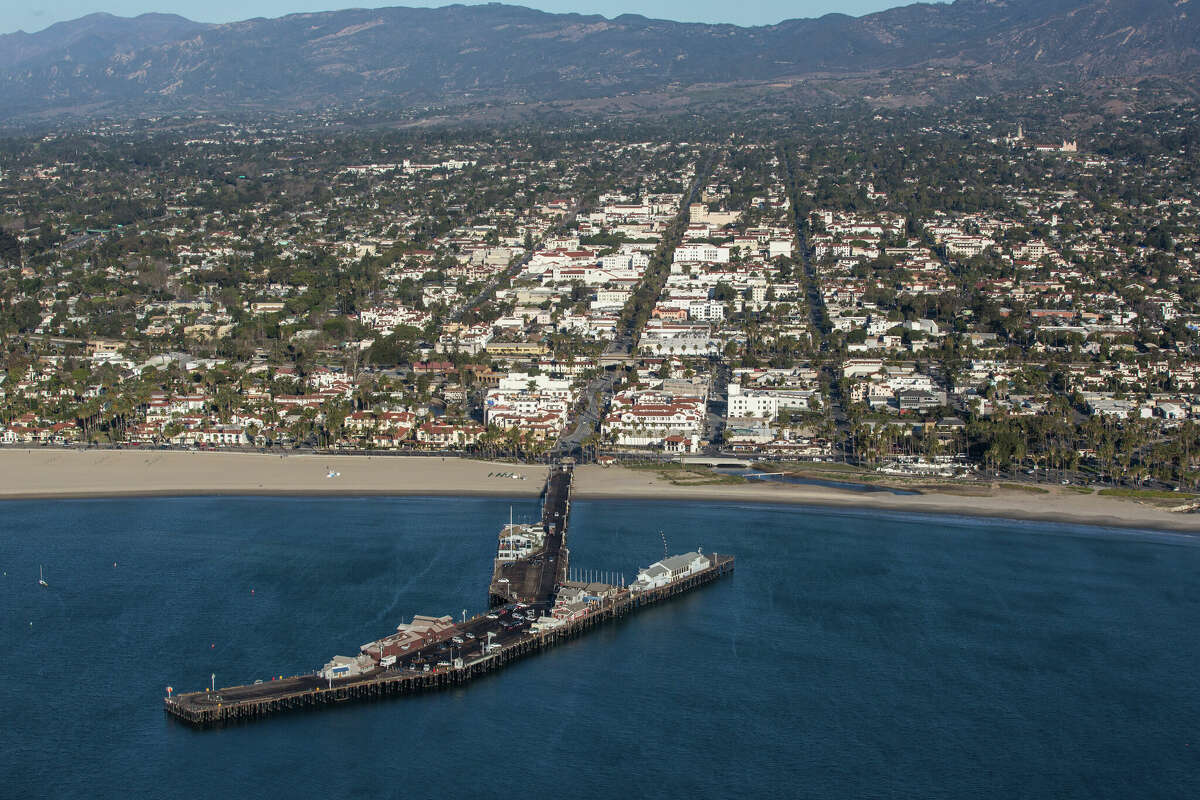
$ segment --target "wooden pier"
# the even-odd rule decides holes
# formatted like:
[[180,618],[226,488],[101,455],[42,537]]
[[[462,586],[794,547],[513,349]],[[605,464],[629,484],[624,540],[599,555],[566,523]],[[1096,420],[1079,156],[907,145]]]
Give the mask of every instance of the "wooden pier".
[[658,588],[636,594],[627,588],[614,587],[614,595],[599,602],[583,616],[543,631],[524,634],[510,643],[497,646],[478,658],[456,661],[454,665],[422,671],[407,669],[377,669],[358,677],[328,681],[315,675],[301,676],[253,685],[176,695],[164,699],[165,711],[174,718],[199,728],[259,719],[283,711],[319,708],[342,702],[372,700],[461,686],[480,676],[496,671],[514,661],[561,644],[599,626],[703,586],[731,573],[734,568],[734,557],[709,553],[711,566]]
[[493,607],[515,602],[534,604],[552,601],[557,586],[564,582],[568,573],[569,553],[566,543],[573,475],[571,464],[561,464],[553,467],[547,479],[541,523],[546,535],[543,546],[536,552],[511,562],[496,561],[489,589],[489,606]]
[[559,591],[567,582],[569,554],[566,544],[573,473],[570,460],[552,466],[547,477],[541,522],[545,534],[542,546],[536,551],[514,561],[497,561],[489,588],[490,611],[451,627],[460,637],[446,631],[433,640],[425,639],[412,649],[406,645],[384,661],[381,644],[372,668],[368,660],[366,671],[343,677],[329,677],[333,673],[313,674],[164,697],[166,713],[188,724],[203,727],[254,719],[287,710],[322,707],[341,702],[410,694],[462,685],[481,675],[499,670],[511,662],[573,638],[593,628],[704,585],[733,571],[733,556],[710,554],[708,566],[652,589],[637,591],[629,587],[587,584],[587,602],[575,600],[560,621],[549,616]]

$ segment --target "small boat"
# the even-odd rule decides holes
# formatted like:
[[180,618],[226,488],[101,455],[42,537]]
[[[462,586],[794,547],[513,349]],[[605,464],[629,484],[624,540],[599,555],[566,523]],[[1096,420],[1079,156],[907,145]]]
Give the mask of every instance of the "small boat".
[[43,569],[41,565],[39,565],[39,578],[38,583],[42,586],[48,588],[48,584],[44,577],[43,573]]

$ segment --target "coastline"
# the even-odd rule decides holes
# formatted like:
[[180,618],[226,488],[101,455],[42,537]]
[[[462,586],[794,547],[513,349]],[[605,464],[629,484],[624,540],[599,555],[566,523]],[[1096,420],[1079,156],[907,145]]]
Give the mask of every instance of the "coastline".
[[[0,500],[175,496],[259,496],[426,495],[539,496],[544,482],[545,468],[539,465],[516,465],[457,458],[385,456],[306,455],[138,450],[72,450],[48,449],[0,450]],[[523,480],[497,475],[519,474]]]
[[576,497],[582,499],[692,500],[708,502],[773,504],[818,507],[860,511],[876,510],[893,512],[976,517],[1190,533],[1200,533],[1200,515],[1171,512],[1126,499],[1062,492],[1049,486],[1046,494],[1033,494],[1018,490],[993,489],[989,495],[981,496],[932,491],[916,495],[898,495],[885,492],[864,492],[766,481],[740,485],[678,486],[639,471],[620,470],[628,475],[615,479],[587,475],[584,471],[615,469],[587,466],[578,468]]
[[[117,450],[79,451],[41,448],[26,450],[0,450],[0,500],[26,500],[190,496],[536,496],[541,493],[546,469],[541,465],[518,465],[451,457],[334,455],[290,455],[243,453]],[[915,495],[852,491],[818,486],[765,482],[687,486],[674,484],[651,471],[589,465],[577,467],[574,494],[577,499],[661,500],[733,503],[756,503],[972,516],[1200,533],[1200,515],[1172,512],[1128,499],[1082,494],[1048,486],[1045,494],[993,487],[985,496],[933,491]]]

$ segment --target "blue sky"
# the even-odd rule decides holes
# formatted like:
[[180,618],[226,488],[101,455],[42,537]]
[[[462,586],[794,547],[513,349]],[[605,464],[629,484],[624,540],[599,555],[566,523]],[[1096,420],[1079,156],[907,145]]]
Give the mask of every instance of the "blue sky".
[[[388,5],[437,6],[449,4],[449,0],[402,0],[365,2],[358,0],[166,0],[6,0],[0,0],[0,34],[21,30],[34,33],[54,23],[101,11],[123,16],[134,16],[151,11],[175,13],[201,22],[225,22],[256,17],[274,17],[292,13],[367,6],[376,7]],[[763,0],[739,3],[726,0],[531,0],[527,2],[509,1],[514,4],[555,12],[598,13],[610,17],[625,13],[635,13],[650,17],[699,22],[724,22],[746,25],[772,24],[788,18],[821,16],[831,11],[859,15],[914,1],[910,0]]]

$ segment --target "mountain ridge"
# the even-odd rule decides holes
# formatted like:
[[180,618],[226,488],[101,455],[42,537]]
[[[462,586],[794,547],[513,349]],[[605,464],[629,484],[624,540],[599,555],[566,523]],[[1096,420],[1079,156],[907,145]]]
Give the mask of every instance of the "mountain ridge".
[[1029,83],[1168,74],[1192,76],[1200,72],[1200,22],[1187,15],[1192,0],[960,0],[947,4],[917,3],[859,17],[836,14],[753,27],[676,22],[626,14],[610,19],[600,15],[556,14],[508,5],[367,8],[301,13],[216,24],[161,13],[129,18],[97,13],[36,32],[0,35],[0,104],[12,115],[150,113],[255,107],[287,111],[386,103],[401,107],[464,101],[521,102],[600,97],[702,84],[861,73],[939,65],[996,72]]

